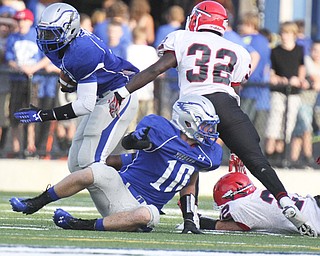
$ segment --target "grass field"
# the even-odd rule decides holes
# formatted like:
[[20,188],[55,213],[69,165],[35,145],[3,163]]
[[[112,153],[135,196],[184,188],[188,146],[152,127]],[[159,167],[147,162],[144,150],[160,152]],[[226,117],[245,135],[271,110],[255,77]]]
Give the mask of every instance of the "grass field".
[[[272,253],[310,255],[320,255],[320,238],[301,237],[300,235],[278,235],[262,233],[248,232],[209,232],[204,235],[181,234],[175,228],[176,224],[181,223],[182,219],[176,203],[176,198],[169,203],[164,209],[165,215],[162,215],[160,224],[153,232],[149,233],[105,232],[81,231],[64,230],[55,226],[52,220],[53,211],[60,207],[68,211],[76,217],[87,218],[95,218],[100,217],[87,193],[79,194],[71,198],[61,200],[47,206],[38,212],[32,215],[24,215],[20,213],[13,212],[8,201],[12,196],[27,197],[36,195],[31,193],[26,194],[15,192],[0,192],[1,197],[0,206],[1,213],[0,230],[0,245],[3,248],[8,246],[13,247],[21,246],[47,248],[61,248],[70,247],[75,249],[82,248],[137,249],[166,250],[193,252],[195,256],[198,251],[209,252],[228,252],[226,253],[238,252],[259,254],[262,253],[267,254]],[[210,197],[202,197],[200,200],[200,213],[211,216],[217,217],[217,212],[211,211],[212,205]],[[172,255],[168,251],[167,256]],[[123,255],[133,255],[131,254],[120,254]],[[1,253],[0,247],[0,255],[6,255]],[[149,255],[156,255],[152,253]]]

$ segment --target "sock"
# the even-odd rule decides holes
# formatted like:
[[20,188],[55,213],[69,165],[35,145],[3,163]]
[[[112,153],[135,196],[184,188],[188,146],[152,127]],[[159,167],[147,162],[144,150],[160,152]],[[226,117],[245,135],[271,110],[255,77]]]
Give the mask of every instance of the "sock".
[[47,191],[47,192],[49,196],[52,200],[52,201],[56,201],[60,199],[60,196],[59,198],[54,190],[54,186],[52,187],[50,187]]
[[103,218],[98,219],[96,220],[94,229],[98,231],[105,231],[105,229],[103,225]]

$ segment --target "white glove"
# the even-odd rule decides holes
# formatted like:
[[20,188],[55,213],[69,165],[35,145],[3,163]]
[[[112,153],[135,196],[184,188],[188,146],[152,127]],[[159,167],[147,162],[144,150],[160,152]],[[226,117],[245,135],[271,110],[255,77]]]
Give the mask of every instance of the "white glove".
[[292,222],[297,228],[301,235],[304,235],[312,237],[317,237],[317,234],[315,230],[311,226],[306,223],[307,221],[297,207],[295,206],[293,201],[288,197],[282,197],[279,202],[283,210],[282,212],[288,220]]

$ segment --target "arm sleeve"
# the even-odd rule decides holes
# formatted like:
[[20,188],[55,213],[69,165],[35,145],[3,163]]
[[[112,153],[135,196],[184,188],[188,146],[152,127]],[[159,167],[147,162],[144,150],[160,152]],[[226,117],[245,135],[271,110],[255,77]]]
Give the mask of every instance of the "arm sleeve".
[[76,116],[79,116],[87,114],[93,111],[96,102],[97,84],[96,82],[92,82],[90,83],[79,83],[77,89],[77,93],[78,97],[76,101],[72,102],[72,107]]

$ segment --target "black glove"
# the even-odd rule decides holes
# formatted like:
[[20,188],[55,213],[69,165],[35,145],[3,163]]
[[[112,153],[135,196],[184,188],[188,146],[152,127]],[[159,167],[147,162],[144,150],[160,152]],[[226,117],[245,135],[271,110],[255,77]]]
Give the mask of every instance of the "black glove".
[[203,234],[203,232],[198,229],[194,221],[195,212],[195,207],[196,209],[195,202],[195,198],[193,194],[186,194],[188,195],[184,195],[180,198],[180,202],[181,210],[183,215],[184,221],[184,228],[182,232],[182,234],[190,233],[190,232],[194,234]]
[[193,220],[189,219],[185,219],[184,222],[184,228],[182,232],[180,233],[185,234],[186,234],[190,232],[194,234],[205,234],[197,228],[196,225]]
[[148,127],[144,127],[132,132],[123,138],[122,142],[122,146],[127,150],[132,149],[142,150],[143,149],[150,148],[151,144],[151,142],[148,136],[148,134],[150,129],[149,125]]

